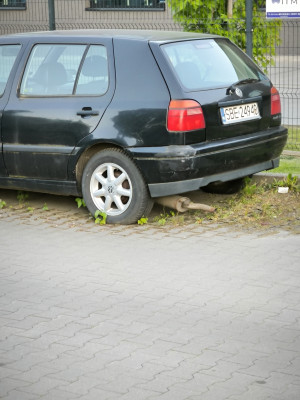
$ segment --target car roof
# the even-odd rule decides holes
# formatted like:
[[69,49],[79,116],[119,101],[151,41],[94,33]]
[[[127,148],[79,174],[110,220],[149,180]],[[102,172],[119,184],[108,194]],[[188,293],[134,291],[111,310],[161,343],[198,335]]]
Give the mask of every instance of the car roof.
[[202,39],[220,37],[215,35],[195,33],[191,32],[173,31],[145,30],[133,30],[121,29],[117,30],[113,29],[80,29],[78,30],[62,30],[19,33],[10,35],[2,36],[2,38],[33,38],[31,39],[40,38],[49,38],[54,37],[64,39],[67,37],[78,38],[78,39],[91,37],[92,38],[103,37],[115,39],[123,39],[141,41],[171,42],[174,41],[181,40]]

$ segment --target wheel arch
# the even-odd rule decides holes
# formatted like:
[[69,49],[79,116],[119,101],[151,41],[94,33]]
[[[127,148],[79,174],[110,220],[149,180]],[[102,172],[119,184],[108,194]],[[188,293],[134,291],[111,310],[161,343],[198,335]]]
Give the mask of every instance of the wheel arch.
[[110,143],[97,143],[84,150],[82,154],[80,156],[76,164],[75,170],[75,174],[78,187],[81,188],[82,177],[84,169],[88,161],[97,153],[108,148],[112,148],[119,149],[125,151],[128,155],[128,152],[120,146]]

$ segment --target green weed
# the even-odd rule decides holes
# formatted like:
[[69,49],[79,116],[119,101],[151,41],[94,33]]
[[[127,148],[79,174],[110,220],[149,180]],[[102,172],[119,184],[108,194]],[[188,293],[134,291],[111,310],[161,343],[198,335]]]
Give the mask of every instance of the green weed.
[[163,226],[167,224],[177,225],[181,225],[184,223],[185,217],[177,212],[177,213],[171,210],[169,213],[165,212],[165,211],[159,215],[155,217],[153,221],[157,223],[159,224],[157,225]]
[[241,192],[241,197],[243,197],[247,199],[252,197],[257,194],[262,192],[263,190],[263,188],[262,187],[257,185],[254,181],[254,184],[251,179],[252,178],[246,177],[244,180],[245,185]]
[[76,198],[75,200],[79,209],[81,207],[86,207],[86,204],[83,198]]
[[107,216],[106,213],[99,210],[98,209],[95,213],[94,218],[95,216],[95,224],[103,225],[107,224],[106,223]]
[[143,225],[148,223],[148,218],[146,217],[142,217],[137,221],[138,225]]
[[274,179],[273,183],[270,185],[274,188],[277,189],[280,187],[288,187],[290,191],[297,193],[300,192],[300,186],[298,183],[298,177],[296,176],[292,176],[292,174],[288,174],[286,178],[280,180]]
[[19,202],[20,203],[25,202],[25,199],[26,201],[29,197],[29,194],[26,192],[22,191],[18,191],[17,195],[17,199]]

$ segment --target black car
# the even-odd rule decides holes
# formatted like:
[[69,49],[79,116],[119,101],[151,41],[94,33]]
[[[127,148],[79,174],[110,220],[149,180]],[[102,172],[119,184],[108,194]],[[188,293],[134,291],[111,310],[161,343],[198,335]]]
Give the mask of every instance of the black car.
[[0,187],[83,197],[90,212],[94,215],[97,210],[105,212],[109,223],[133,223],[150,212],[154,198],[196,190],[209,184],[217,186],[221,183],[229,188],[244,177],[260,171],[278,167],[279,157],[287,139],[287,130],[282,126],[279,94],[267,77],[242,51],[226,38],[193,33],[148,31],[78,30],[9,35],[0,37],[0,113],[1,125]]

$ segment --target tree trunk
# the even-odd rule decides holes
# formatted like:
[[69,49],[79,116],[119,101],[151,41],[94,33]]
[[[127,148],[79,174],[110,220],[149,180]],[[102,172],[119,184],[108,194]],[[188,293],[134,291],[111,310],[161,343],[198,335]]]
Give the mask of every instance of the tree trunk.
[[228,18],[232,18],[233,8],[233,0],[228,0],[227,3],[227,14]]

